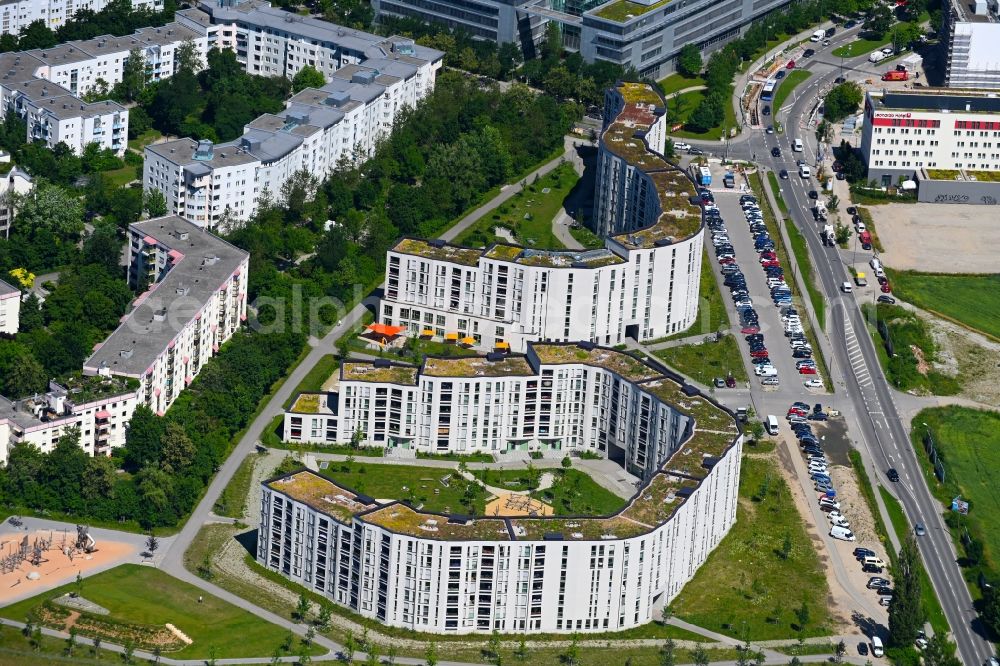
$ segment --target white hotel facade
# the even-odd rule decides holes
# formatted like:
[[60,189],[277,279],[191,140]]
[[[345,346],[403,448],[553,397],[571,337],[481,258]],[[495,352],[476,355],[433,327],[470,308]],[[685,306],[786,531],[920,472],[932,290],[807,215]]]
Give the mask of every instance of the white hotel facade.
[[664,101],[648,85],[625,83],[608,91],[600,147],[595,200],[596,229],[605,238],[605,249],[582,251],[546,251],[496,244],[481,250],[450,245],[441,241],[404,238],[388,253],[384,296],[378,313],[380,323],[405,327],[411,335],[426,335],[449,339],[471,338],[477,347],[524,352],[531,341],[588,341],[611,346],[623,343],[627,336],[641,341],[663,337],[689,328],[697,317],[703,237],[702,213],[691,178],[663,158],[665,131]]
[[185,138],[146,147],[143,188],[162,192],[170,212],[183,216],[201,226],[214,229],[223,219],[242,220],[252,216],[262,195],[278,198],[285,182],[295,173],[303,170],[323,179],[344,159],[352,160],[369,155],[379,140],[387,135],[401,110],[413,107],[431,91],[445,54],[400,37],[385,38],[272,8],[265,3],[249,3],[229,7],[202,3],[201,9],[178,12],[178,20],[202,25],[209,47],[234,49],[238,60],[253,75],[292,77],[307,65],[317,68],[328,82],[319,89],[305,89],[289,99],[280,114],[265,114],[247,125],[241,138],[217,145]]
[[[501,416],[481,418],[484,439],[495,426],[502,439],[519,443],[521,423],[534,403],[525,399],[533,380],[539,393],[548,389],[552,427],[564,428],[567,450],[594,451],[642,464],[643,485],[622,511],[607,517],[523,517],[444,515],[421,511],[405,503],[375,500],[306,470],[264,482],[257,557],[260,563],[362,615],[388,625],[435,633],[483,633],[599,632],[629,629],[653,620],[680,591],[735,521],[742,437],[731,414],[691,387],[678,383],[667,371],[616,351],[585,344],[576,345],[531,344],[527,356],[478,360],[498,367],[462,367],[457,359],[431,359],[412,379],[382,374],[394,369],[370,364],[369,393],[353,396],[391,420],[387,408],[395,401],[402,424],[411,412],[420,424],[423,412],[452,413],[459,428],[460,405],[469,405],[469,429],[479,408],[494,406]],[[341,376],[341,394],[360,387],[353,368]],[[454,398],[451,409],[442,398],[450,381]],[[521,404],[520,411],[503,405]]]
[[130,286],[148,285],[148,290],[137,298],[130,313],[84,364],[83,372],[87,375],[130,378],[138,382],[138,402],[161,416],[222,345],[234,334],[246,317],[249,255],[188,221],[174,215],[133,223],[129,228],[128,257],[128,278]]

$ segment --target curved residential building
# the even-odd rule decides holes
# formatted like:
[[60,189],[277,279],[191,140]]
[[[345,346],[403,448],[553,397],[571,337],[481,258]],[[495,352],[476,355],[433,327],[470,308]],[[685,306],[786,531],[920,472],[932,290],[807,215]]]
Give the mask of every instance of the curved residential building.
[[529,342],[537,340],[571,342],[585,339],[600,345],[620,345],[627,336],[642,341],[663,337],[688,329],[697,317],[703,229],[701,206],[691,201],[697,191],[686,173],[662,158],[665,137],[663,100],[646,84],[624,83],[608,91],[596,184],[596,218],[598,231],[605,239],[605,249],[582,251],[548,251],[498,244],[479,249],[451,245],[443,241],[403,238],[388,252],[385,291],[379,316],[380,323],[405,327],[411,334],[450,339],[470,339],[476,347],[526,351]]
[[[646,470],[641,487],[620,512],[609,516],[541,517],[468,516],[431,513],[402,502],[371,498],[307,470],[264,481],[257,558],[260,563],[364,616],[392,626],[437,633],[508,632],[603,632],[633,628],[660,616],[660,609],[674,598],[735,522],[742,437],[732,414],[661,368],[616,351],[581,342],[577,345],[531,344],[527,355],[481,359],[463,369],[454,359],[429,359],[422,369],[370,365],[372,394],[355,397],[381,411],[385,420],[407,423],[427,406],[425,394],[434,394],[439,414],[451,413],[453,422],[436,424],[436,433],[459,428],[476,429],[476,403],[499,405],[517,402],[524,393],[550,393],[542,413],[534,413],[533,422],[585,440],[588,447]],[[529,400],[518,411],[504,410],[504,424],[480,420],[480,437],[489,438],[494,428],[508,438],[537,410]],[[446,406],[443,396],[451,387],[452,395]]]

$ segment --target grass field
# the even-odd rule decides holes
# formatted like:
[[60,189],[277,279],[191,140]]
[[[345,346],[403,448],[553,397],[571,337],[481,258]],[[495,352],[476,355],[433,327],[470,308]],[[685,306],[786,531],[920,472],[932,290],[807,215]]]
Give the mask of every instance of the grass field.
[[136,167],[131,165],[126,165],[120,168],[102,172],[102,175],[110,186],[117,188],[123,187],[132,181],[137,179],[137,174]]
[[320,390],[324,382],[339,369],[340,360],[334,354],[329,354],[323,356],[307,374],[291,394],[284,404],[285,409],[290,408],[299,393],[308,392],[316,392]]
[[[567,163],[558,167],[502,204],[491,214],[483,218],[459,236],[455,242],[463,245],[484,246],[492,242],[511,242],[493,232],[495,227],[507,228],[514,237],[517,244],[540,249],[558,249],[565,248],[552,232],[552,223],[564,201],[580,180],[572,165]],[[597,247],[604,245],[595,237]]]
[[[216,597],[153,568],[136,565],[123,565],[84,579],[82,597],[109,609],[109,620],[161,626],[169,622],[185,633],[193,641],[191,645],[170,653],[170,657],[196,659],[216,658],[268,657],[282,644],[286,631]],[[73,583],[7,607],[0,611],[5,617],[22,620],[44,601],[75,589]],[[309,653],[318,654],[325,651],[314,645]],[[105,642],[114,642],[110,637],[104,636]]]
[[700,77],[688,78],[678,73],[674,73],[658,82],[664,94],[669,97],[672,94],[684,89],[699,86],[705,85],[705,81]]
[[668,348],[654,352],[656,356],[672,367],[710,387],[715,377],[726,377],[730,372],[739,383],[745,383],[748,378],[737,341],[733,335],[724,335],[719,342],[705,342]]
[[[815,548],[794,503],[789,489],[772,458],[743,458],[736,523],[691,581],[684,588],[673,604],[676,616],[705,628],[741,639],[744,626],[750,641],[828,635],[832,620],[827,609],[828,586]],[[804,605],[808,610],[809,620],[800,628],[796,611]],[[791,544],[788,559],[781,557],[786,535]]]
[[777,175],[773,171],[768,171],[768,180],[780,211],[784,215],[789,215],[789,210],[787,204],[783,197]]
[[878,235],[871,213],[864,207],[859,206],[856,207],[857,213],[865,223],[867,231],[870,233],[872,242],[873,249],[880,253],[885,251]]
[[143,148],[148,145],[163,137],[160,131],[154,129],[150,129],[145,132],[134,139],[128,140],[128,145],[130,149],[142,152]]
[[784,103],[798,85],[805,81],[812,75],[810,71],[799,69],[794,69],[784,78],[778,86],[775,92],[772,104],[772,114],[782,107]]
[[1000,274],[984,275],[950,275],[888,270],[887,273],[896,296],[916,306],[955,321],[965,326],[1000,340]]
[[[947,634],[949,630],[949,625],[931,584],[930,580],[925,568],[921,562],[920,570],[922,606],[926,617],[932,626],[935,634]],[[892,523],[893,529],[900,541],[904,540],[912,529],[898,500],[880,485],[878,489]]]
[[937,347],[926,322],[911,311],[897,305],[864,303],[861,311],[874,328],[870,328],[876,347],[886,348],[877,331],[877,321],[885,321],[893,347],[894,356],[889,358],[887,353],[879,355],[887,377],[894,387],[903,391],[913,391],[938,395],[953,395],[958,393],[961,387],[957,379],[934,370],[931,365],[921,366],[921,359],[928,365],[936,359]]
[[[600,486],[588,475],[579,469],[553,469],[537,470],[556,474],[552,486],[546,490],[530,492],[531,496],[541,500],[553,506],[555,513],[567,515],[608,515],[617,511],[623,507],[626,500]],[[527,470],[471,470],[474,475],[488,485],[514,491],[525,491],[531,488]]]
[[255,464],[258,458],[257,454],[251,452],[240,464],[237,470],[220,495],[213,508],[213,512],[217,515],[239,519],[243,518],[245,505],[249,492],[252,477]]
[[811,260],[805,238],[791,220],[786,219],[785,224],[791,246],[800,270],[805,279],[806,288],[813,308],[820,326],[825,327],[825,313],[826,301],[825,297],[816,285],[816,277],[813,272]]
[[884,38],[875,40],[865,39],[860,39],[835,49],[831,53],[832,56],[837,57],[851,58],[872,52],[885,46],[891,41],[891,34]]
[[[922,463],[924,475],[933,494],[946,507],[950,507],[952,498],[959,496],[970,503],[970,513],[960,521],[973,538],[984,545],[983,559],[988,571],[995,576],[1000,570],[1000,533],[996,526],[1000,523],[1000,493],[997,489],[995,472],[1000,466],[1000,412],[991,412],[962,407],[942,407],[923,410],[913,417],[911,437],[918,457]],[[945,483],[939,482],[933,473],[921,439],[925,433],[924,422],[930,427],[945,470]],[[949,513],[952,532],[957,537],[958,515]],[[963,553],[962,545],[956,542],[956,548]]]
[[0,629],[0,666],[39,666],[97,664],[102,660],[108,663],[114,663],[121,660],[120,655],[102,648],[98,650],[89,645],[84,646],[77,643],[71,654],[67,654],[67,640],[46,636],[37,637],[37,650],[32,644],[30,638],[23,635],[19,629],[3,625]]
[[[724,105],[725,115],[721,125],[702,133],[693,132],[683,128],[679,130],[670,132],[673,137],[682,138],[689,138],[707,140],[718,140],[728,132],[730,128],[737,127],[737,123],[733,106],[728,96]],[[704,96],[704,91],[692,91],[669,99],[669,105],[672,112],[676,111],[677,116],[674,124],[679,123],[684,123],[690,115],[701,102]]]

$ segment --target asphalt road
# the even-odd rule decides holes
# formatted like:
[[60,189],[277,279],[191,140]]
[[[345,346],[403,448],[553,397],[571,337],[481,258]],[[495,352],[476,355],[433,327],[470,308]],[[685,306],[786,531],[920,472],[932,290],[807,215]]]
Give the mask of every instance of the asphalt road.
[[[899,499],[911,524],[923,522],[927,528],[927,535],[916,540],[933,586],[950,624],[962,663],[970,665],[980,664],[994,652],[984,635],[958,564],[954,546],[942,518],[942,506],[930,494],[908,436],[907,425],[900,420],[891,389],[880,367],[875,348],[854,295],[841,293],[840,285],[851,278],[836,249],[823,246],[818,233],[819,225],[814,221],[807,192],[818,187],[818,182],[800,180],[789,163],[792,139],[801,138],[805,143],[804,159],[815,165],[818,152],[813,127],[800,125],[815,104],[817,90],[830,83],[841,72],[838,59],[824,59],[821,53],[807,65],[813,72],[806,88],[796,94],[785,113],[786,133],[779,135],[755,134],[764,149],[757,151],[758,162],[777,170],[785,167],[790,173],[789,179],[782,182],[782,193],[796,225],[806,238],[819,280],[819,287],[827,299],[830,316],[828,331],[836,365],[843,375],[844,387],[861,429],[857,442],[877,465],[880,474],[872,480],[885,486]],[[869,73],[877,71],[862,57],[845,62],[845,71]],[[885,478],[885,470],[891,467],[898,469],[902,481],[895,485]],[[772,146],[780,146],[784,156],[776,160],[769,155]],[[752,139],[746,143],[751,147],[758,143]]]

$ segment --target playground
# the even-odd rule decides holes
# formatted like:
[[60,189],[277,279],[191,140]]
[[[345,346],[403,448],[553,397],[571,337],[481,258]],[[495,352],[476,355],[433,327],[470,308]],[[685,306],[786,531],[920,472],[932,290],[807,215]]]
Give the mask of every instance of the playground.
[[139,549],[126,543],[103,541],[99,544],[91,536],[87,527],[78,525],[76,530],[39,530],[32,532],[17,532],[0,534],[0,606],[73,581],[77,575],[85,576],[91,572],[131,560],[137,555]]
[[486,505],[485,516],[549,516],[554,514],[552,506],[525,494],[506,492],[493,497]]

